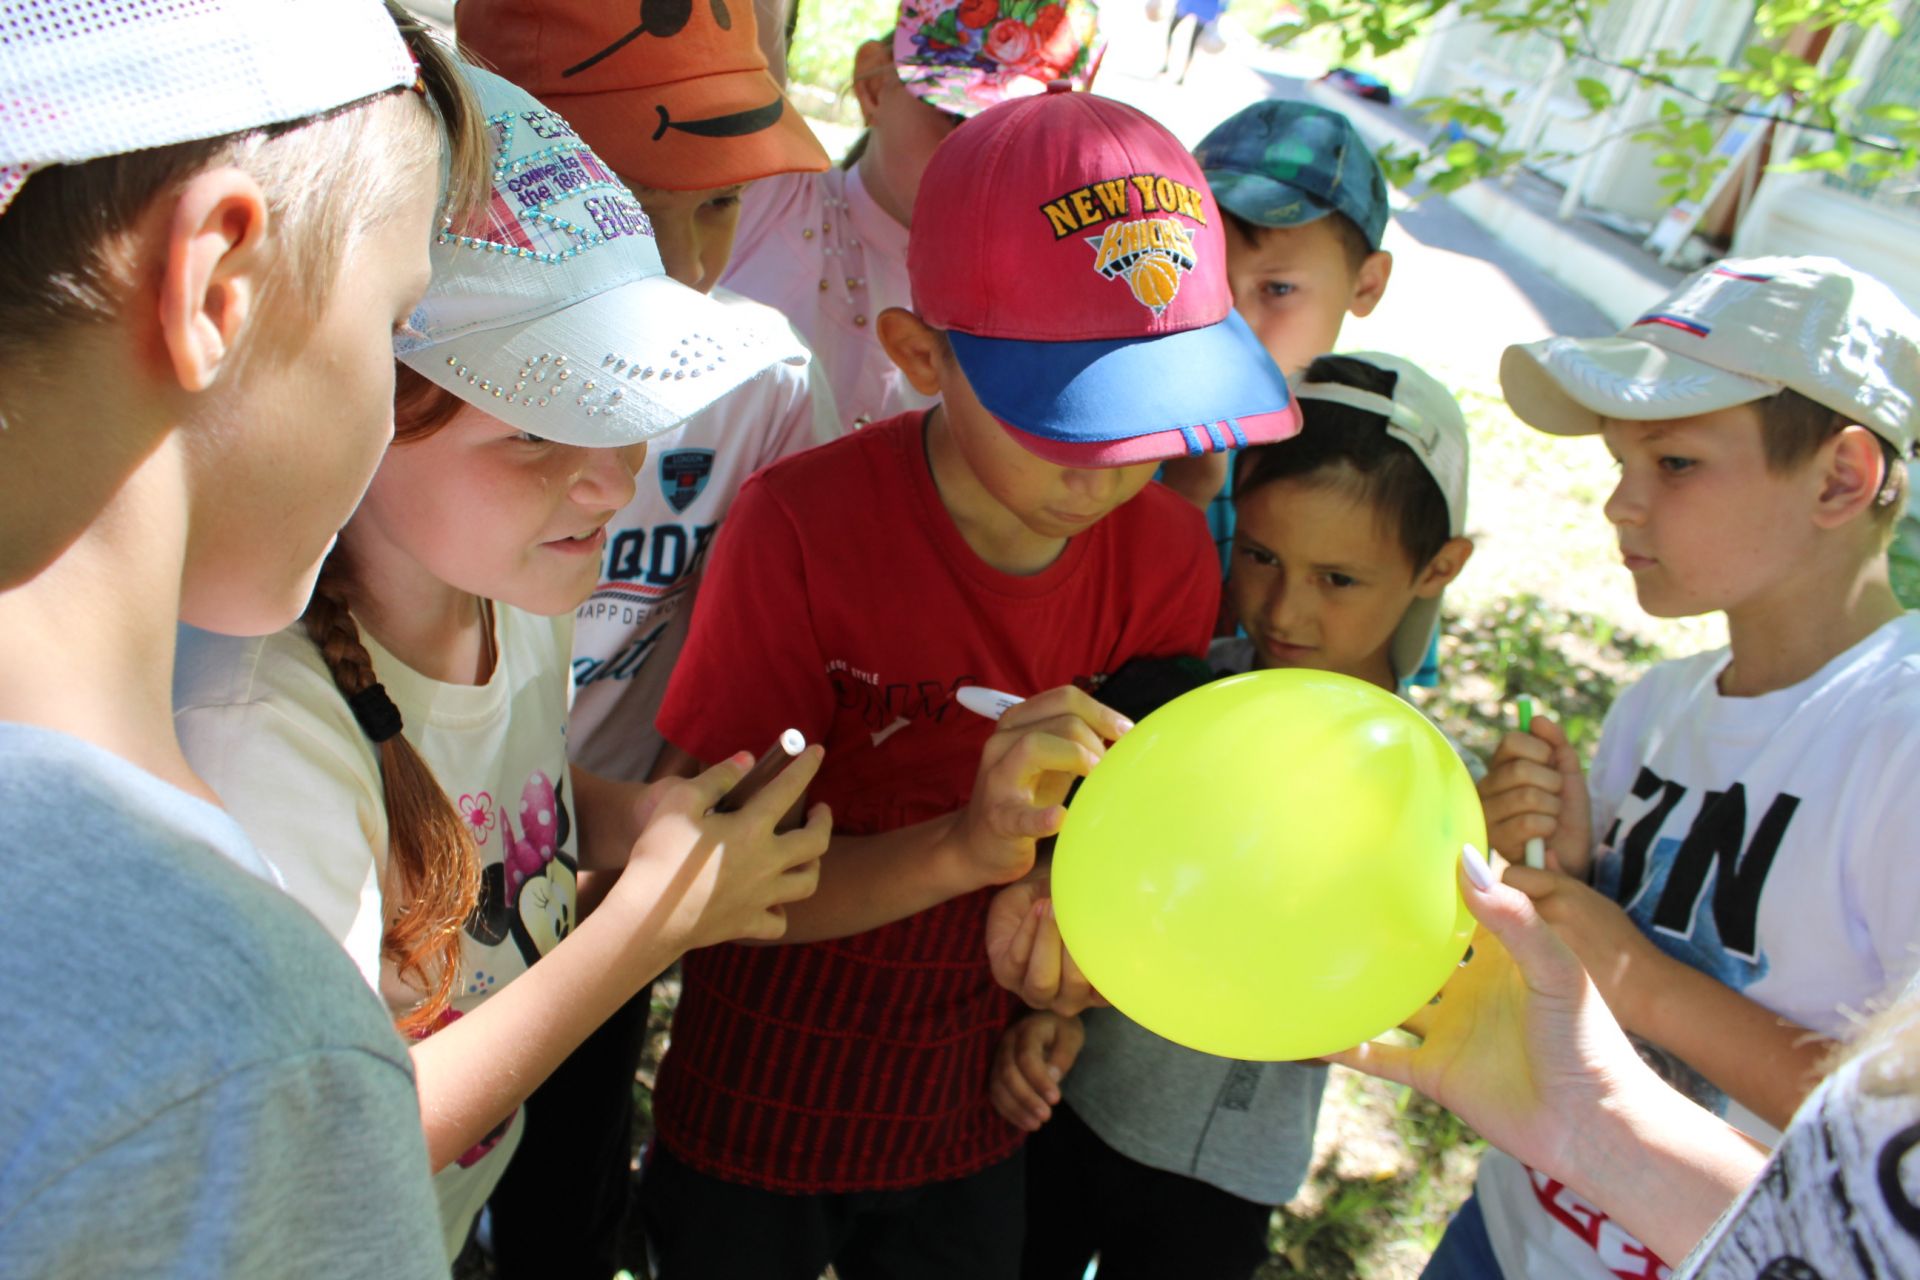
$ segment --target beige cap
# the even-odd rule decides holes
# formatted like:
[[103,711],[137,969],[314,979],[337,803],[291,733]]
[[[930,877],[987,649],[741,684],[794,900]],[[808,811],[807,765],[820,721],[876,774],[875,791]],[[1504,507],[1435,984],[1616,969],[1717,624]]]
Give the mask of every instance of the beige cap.
[[1881,282],[1832,259],[1811,256],[1725,260],[1684,280],[1675,293],[1615,337],[1598,339],[1555,338],[1506,348],[1500,370],[1504,395],[1516,415],[1539,430],[1563,436],[1598,433],[1604,420],[1647,421],[1689,417],[1759,400],[1789,388],[1873,431],[1904,454],[1911,453],[1920,421],[1920,320]]

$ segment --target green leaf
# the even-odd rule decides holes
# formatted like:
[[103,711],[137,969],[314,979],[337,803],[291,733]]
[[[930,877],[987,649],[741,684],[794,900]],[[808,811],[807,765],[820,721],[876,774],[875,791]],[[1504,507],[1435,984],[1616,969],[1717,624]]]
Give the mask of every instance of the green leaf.
[[1586,103],[1591,113],[1597,114],[1612,105],[1614,99],[1610,88],[1602,81],[1592,77],[1579,77],[1574,82],[1574,87]]

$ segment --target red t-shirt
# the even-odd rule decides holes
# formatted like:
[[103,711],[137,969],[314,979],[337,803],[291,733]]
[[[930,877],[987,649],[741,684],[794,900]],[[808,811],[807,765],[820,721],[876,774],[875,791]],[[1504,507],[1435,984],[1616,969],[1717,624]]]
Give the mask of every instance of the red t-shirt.
[[[772,466],[742,487],[719,541],[657,724],[665,739],[705,762],[768,747],[790,725],[828,749],[809,798],[831,804],[837,832],[872,835],[964,808],[991,725],[952,700],[969,683],[1027,695],[1104,676],[1132,657],[1205,653],[1220,591],[1216,558],[1199,510],[1156,484],[1067,545],[1057,562],[1035,576],[1010,576],[987,565],[968,547],[933,486],[919,413],[897,417]],[[914,1186],[970,1174],[1012,1154],[1024,1136],[993,1112],[985,1094],[992,1054],[1014,1008],[990,974],[982,938],[990,890],[980,890],[863,934],[822,943],[705,949],[685,957],[683,992],[653,1102],[659,1136],[680,1160],[717,1177],[783,1192],[837,1192]]]

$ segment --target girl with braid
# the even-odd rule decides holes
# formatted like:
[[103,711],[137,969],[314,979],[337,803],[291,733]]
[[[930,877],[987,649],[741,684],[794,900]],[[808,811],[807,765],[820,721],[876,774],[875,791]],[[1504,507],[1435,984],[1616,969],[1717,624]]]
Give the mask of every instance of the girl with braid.
[[[820,759],[812,749],[737,812],[712,812],[752,761],[744,752],[697,777],[647,786],[610,783],[568,767],[565,736],[573,612],[598,580],[608,518],[630,499],[647,440],[796,350],[736,327],[718,305],[665,277],[645,213],[563,120],[502,79],[466,67],[493,136],[493,197],[480,215],[434,235],[432,286],[399,338],[394,443],[327,563],[302,623],[261,640],[188,635],[175,688],[176,719],[188,754],[250,834],[274,873],[343,945],[414,1042],[412,1054],[449,1257],[457,1253],[522,1132],[520,1103],[584,1037],[686,949],[739,938],[774,939],[785,930],[781,906],[812,893],[829,820],[821,806],[799,831],[775,835],[775,824],[800,798]],[[574,882],[579,867],[621,871],[610,897],[575,929]]]

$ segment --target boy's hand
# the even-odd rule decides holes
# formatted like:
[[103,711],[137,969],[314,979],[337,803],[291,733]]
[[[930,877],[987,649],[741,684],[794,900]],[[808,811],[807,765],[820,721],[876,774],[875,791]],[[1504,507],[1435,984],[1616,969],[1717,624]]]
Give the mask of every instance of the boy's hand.
[[1096,992],[1065,948],[1052,908],[1049,872],[1040,870],[998,892],[990,905],[986,922],[985,941],[992,971],[999,984],[1021,997],[1029,1006],[1069,1017],[1106,1001]]
[[1132,722],[1076,688],[1066,686],[1037,695],[1007,710],[985,746],[969,803],[958,819],[957,844],[965,861],[964,878],[980,886],[1016,881],[1033,867],[1037,840],[1057,833],[1065,817],[1064,799],[1075,776],[1085,776],[1103,756],[1106,745],[1132,728]]
[[1084,1042],[1084,1030],[1078,1017],[1065,1017],[1049,1012],[1038,1012],[1022,1018],[1006,1031],[996,1051],[989,1084],[989,1097],[996,1110],[1010,1123],[1031,1133],[1051,1119],[1052,1107],[1060,1102],[1059,1083],[1075,1062]]
[[1529,734],[1509,733],[1501,740],[1485,777],[1478,785],[1493,848],[1513,864],[1523,865],[1525,842],[1535,837],[1547,841],[1547,866],[1582,880],[1589,878],[1591,859],[1591,823],[1588,791],[1578,758],[1558,724],[1544,717],[1534,717]]
[[1541,919],[1545,920],[1586,970],[1616,1019],[1631,1033],[1645,1024],[1640,1009],[1651,984],[1658,982],[1657,968],[1665,957],[1636,926],[1619,904],[1582,882],[1565,875],[1515,865],[1506,869],[1503,882],[1528,895]]
[[832,825],[827,805],[814,805],[803,828],[776,835],[773,828],[803,795],[823,759],[823,750],[812,745],[736,813],[719,814],[712,808],[745,774],[752,757],[738,755],[690,779],[667,779],[648,788],[646,825],[631,850],[627,866],[609,897],[607,907],[618,900],[639,928],[668,932],[684,951],[737,939],[778,940],[787,929],[783,906],[813,894]]

